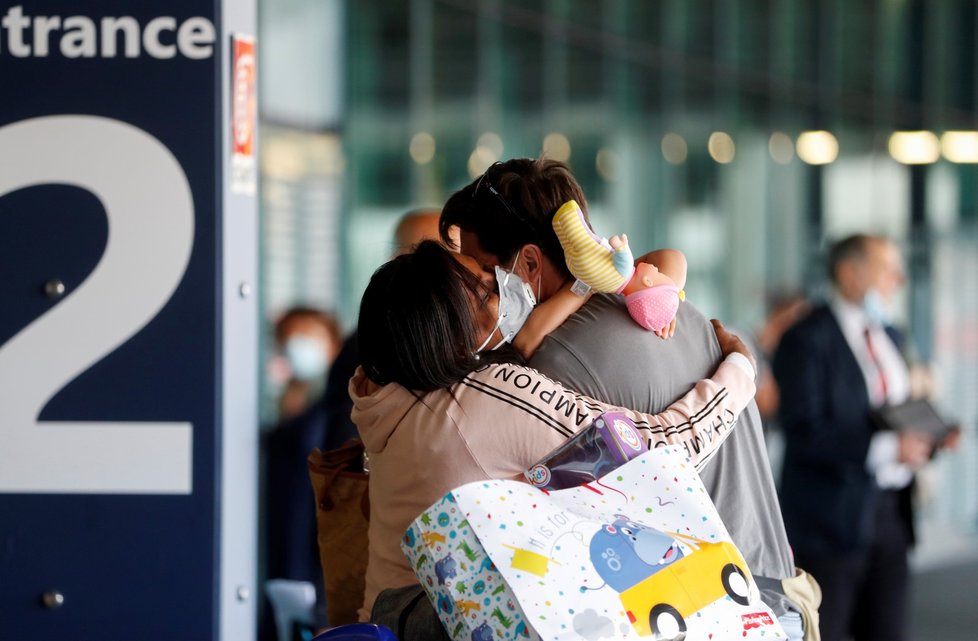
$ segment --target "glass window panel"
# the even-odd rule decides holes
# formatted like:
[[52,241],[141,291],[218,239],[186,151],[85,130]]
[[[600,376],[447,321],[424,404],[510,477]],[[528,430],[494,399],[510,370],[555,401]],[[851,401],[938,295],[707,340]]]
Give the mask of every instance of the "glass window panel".
[[487,19],[474,9],[470,8],[461,9],[454,6],[436,2],[434,6],[433,46],[434,61],[434,86],[433,91],[436,101],[445,100],[474,99],[479,79],[480,19]]
[[365,99],[379,107],[392,108],[406,105],[409,94],[409,35],[410,3],[389,3],[382,6],[369,3],[351,3],[349,9],[351,53],[349,57],[351,64],[347,76],[351,100]]
[[601,100],[605,95],[604,50],[602,39],[602,32],[604,28],[603,5],[592,0],[568,0],[565,20],[567,25],[568,45],[566,50],[567,60],[567,84],[569,100],[585,103],[593,103]]
[[[504,25],[501,30],[500,71],[502,78],[504,103],[515,109],[539,109],[543,101],[544,81],[544,35],[541,31],[543,24],[532,23],[522,27]],[[545,16],[542,0],[520,3],[520,14],[530,14],[536,16]],[[547,16],[546,21],[556,21],[552,16]]]
[[630,2],[627,6],[624,19],[624,35],[638,59],[630,61],[628,66],[629,97],[637,110],[646,114],[657,112],[662,108],[661,75],[667,66],[667,45],[662,38],[661,12],[664,4],[656,2]]

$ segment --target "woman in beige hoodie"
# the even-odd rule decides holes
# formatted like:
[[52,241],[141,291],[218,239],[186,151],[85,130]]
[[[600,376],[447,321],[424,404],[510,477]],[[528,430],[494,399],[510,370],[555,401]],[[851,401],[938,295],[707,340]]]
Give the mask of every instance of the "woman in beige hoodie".
[[[507,344],[489,351],[478,351],[514,310],[501,308],[495,277],[482,271],[472,258],[452,253],[433,242],[424,242],[412,253],[394,259],[376,271],[362,298],[358,329],[361,364],[348,386],[354,402],[353,416],[369,456],[370,486],[369,555],[362,620],[367,620],[378,594],[385,589],[418,584],[416,578],[398,544],[412,520],[451,489],[479,479],[523,479],[521,473],[605,411],[622,410],[577,393],[523,365],[519,354]],[[699,381],[694,388],[660,414],[627,413],[653,448],[670,442],[684,445],[694,465],[701,468],[733,428],[737,417],[755,393],[753,360],[741,341],[714,322],[724,359],[711,378]]]

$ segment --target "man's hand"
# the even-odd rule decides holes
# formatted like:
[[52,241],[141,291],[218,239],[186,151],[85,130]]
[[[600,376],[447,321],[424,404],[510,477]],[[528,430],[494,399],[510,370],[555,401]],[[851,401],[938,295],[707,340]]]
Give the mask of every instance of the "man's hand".
[[729,354],[735,352],[739,353],[747,357],[756,372],[757,368],[756,362],[750,351],[742,340],[734,334],[727,331],[719,320],[714,319],[710,321],[714,328],[722,355],[725,357]]
[[929,461],[933,446],[932,440],[929,436],[918,432],[906,431],[899,434],[898,462],[906,465],[915,470],[920,468]]

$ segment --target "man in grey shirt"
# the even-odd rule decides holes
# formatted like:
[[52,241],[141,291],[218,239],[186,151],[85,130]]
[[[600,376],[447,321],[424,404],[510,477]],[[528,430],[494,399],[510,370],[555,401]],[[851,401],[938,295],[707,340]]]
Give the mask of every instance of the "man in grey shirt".
[[[680,304],[675,335],[666,341],[638,326],[630,317],[620,296],[597,293],[587,304],[547,338],[529,362],[530,366],[578,391],[613,404],[652,413],[661,411],[687,391],[700,379],[710,376],[722,358],[713,328],[705,317],[689,303]],[[773,578],[792,577],[793,567],[765,446],[758,411],[752,401],[741,415],[736,426],[713,458],[701,472],[701,477],[734,541],[754,573]]]
[[[528,364],[578,391],[611,403],[650,413],[660,412],[702,378],[710,376],[722,358],[712,325],[689,303],[680,304],[675,335],[666,341],[638,326],[629,316],[621,296],[597,294],[546,339]],[[552,215],[566,200],[575,199],[586,214],[584,195],[565,164],[544,159],[516,159],[492,165],[484,175],[452,196],[443,209],[440,225],[443,239],[455,225],[460,228],[461,251],[473,257],[490,273],[497,266],[513,271],[530,286],[538,300],[545,300],[572,279],[551,222]],[[756,404],[752,401],[723,445],[700,475],[733,539],[755,575],[777,581],[794,576],[794,568],[768,458]],[[761,580],[765,600],[781,615],[777,597],[767,592]]]

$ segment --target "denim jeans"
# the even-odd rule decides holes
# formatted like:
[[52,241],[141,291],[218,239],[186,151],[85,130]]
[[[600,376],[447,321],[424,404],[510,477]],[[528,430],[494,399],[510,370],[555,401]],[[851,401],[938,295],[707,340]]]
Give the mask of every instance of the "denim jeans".
[[778,617],[778,620],[782,627],[786,635],[788,641],[803,641],[804,637],[804,629],[802,616],[797,612],[793,611],[789,611]]

